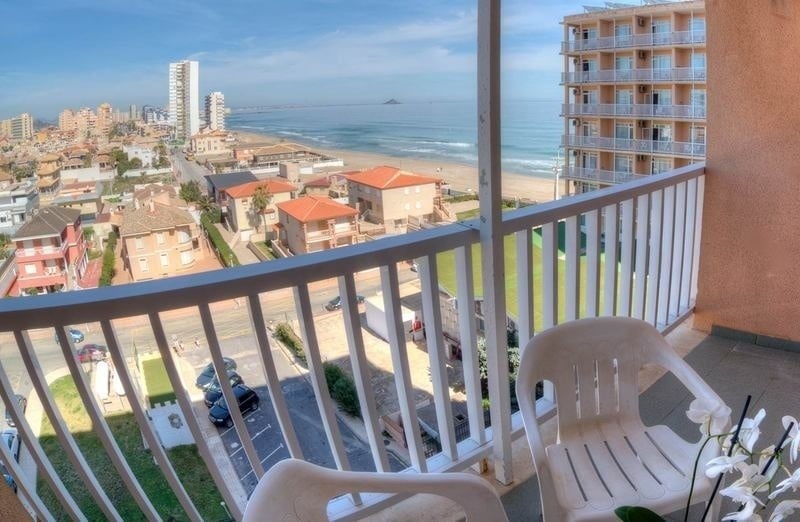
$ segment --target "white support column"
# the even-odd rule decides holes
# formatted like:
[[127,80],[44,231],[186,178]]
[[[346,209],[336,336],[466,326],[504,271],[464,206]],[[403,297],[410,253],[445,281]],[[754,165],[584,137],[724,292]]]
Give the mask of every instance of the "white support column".
[[646,303],[644,320],[655,326],[657,325],[657,319],[656,314],[659,295],[659,279],[661,263],[661,245],[663,213],[662,214],[663,195],[663,191],[659,190],[651,194],[650,217],[650,232],[648,240],[649,246],[649,256],[647,274]]
[[671,270],[673,259],[674,226],[675,206],[675,186],[669,186],[664,189],[663,194],[662,221],[661,268],[658,277],[658,289],[659,295],[656,316],[656,328],[662,328],[668,324],[668,316]]
[[686,200],[687,190],[686,183],[679,183],[676,188],[673,244],[672,265],[672,271],[670,283],[668,320],[669,324],[685,311],[680,308],[680,297],[682,277],[682,273],[686,270],[684,267],[684,260],[686,219],[687,215]]
[[620,235],[621,250],[620,271],[620,304],[618,312],[620,316],[631,316],[632,312],[631,307],[631,303],[633,283],[633,272],[634,242],[633,238],[634,230],[634,201],[630,199],[622,202],[620,208],[622,221]]
[[542,303],[543,329],[549,328],[558,324],[558,281],[557,256],[558,252],[557,239],[557,223],[547,223],[542,226]]
[[681,310],[687,310],[691,307],[690,300],[690,295],[694,253],[695,235],[696,231],[695,227],[697,203],[697,179],[692,179],[687,182],[686,209],[686,219],[682,269],[680,289],[679,306]]
[[580,266],[578,216],[569,216],[565,221],[565,297],[565,319],[568,321],[577,319],[579,315],[580,291]]
[[504,244],[501,228],[501,139],[500,114],[501,110],[500,67],[500,0],[478,0],[478,158],[480,209],[480,235],[486,327],[488,376],[496,479],[503,484],[509,484],[513,479],[511,456],[511,436],[510,401],[507,350],[505,289]]
[[699,259],[702,227],[703,209],[704,195],[705,177],[704,175],[697,178],[695,219],[694,228],[694,241],[692,267],[692,271],[690,291],[690,306],[694,306],[697,293],[699,265]]

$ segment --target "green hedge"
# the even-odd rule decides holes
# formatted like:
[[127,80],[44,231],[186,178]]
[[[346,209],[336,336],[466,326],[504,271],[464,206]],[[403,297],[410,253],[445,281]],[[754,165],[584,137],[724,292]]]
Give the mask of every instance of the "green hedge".
[[279,323],[275,329],[275,337],[290,349],[298,360],[305,366],[307,366],[307,362],[302,342],[294,332],[289,324],[285,323]]
[[222,237],[219,231],[206,214],[203,214],[201,218],[201,224],[205,230],[215,249],[221,262],[226,266],[239,266],[240,262],[230,247]]
[[339,405],[343,411],[354,416],[361,417],[360,406],[354,381],[351,376],[338,366],[329,362],[324,362],[323,367],[326,380],[331,396]]
[[102,269],[99,281],[99,286],[110,286],[112,279],[115,274],[115,248],[117,239],[114,232],[110,232],[108,236],[105,249],[103,255]]

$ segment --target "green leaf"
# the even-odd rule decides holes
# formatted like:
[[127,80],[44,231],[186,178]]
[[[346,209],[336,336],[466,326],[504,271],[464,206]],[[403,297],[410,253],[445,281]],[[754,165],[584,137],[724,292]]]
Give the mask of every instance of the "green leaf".
[[615,514],[624,522],[663,522],[666,520],[656,513],[646,508],[638,506],[622,506],[614,510]]

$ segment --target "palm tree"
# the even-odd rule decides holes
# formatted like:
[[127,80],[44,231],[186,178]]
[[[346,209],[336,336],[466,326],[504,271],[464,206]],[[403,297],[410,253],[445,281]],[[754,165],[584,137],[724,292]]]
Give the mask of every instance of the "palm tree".
[[[267,207],[271,204],[273,197],[267,186],[263,185],[257,188],[252,196],[251,207],[254,213],[261,216],[260,220],[263,220],[266,228],[265,213]],[[258,232],[258,223],[256,226]]]

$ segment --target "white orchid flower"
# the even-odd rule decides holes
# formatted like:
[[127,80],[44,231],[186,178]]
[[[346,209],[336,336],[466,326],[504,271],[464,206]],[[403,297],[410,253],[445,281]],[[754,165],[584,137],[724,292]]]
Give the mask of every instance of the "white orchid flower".
[[770,517],[768,522],[779,522],[794,514],[795,510],[800,510],[800,500],[786,500],[780,502],[776,507]]
[[779,483],[774,491],[769,495],[769,499],[772,499],[790,489],[795,493],[800,487],[800,469],[794,471],[788,478]]
[[793,423],[793,426],[789,433],[788,437],[785,444],[790,444],[790,463],[793,463],[797,460],[800,449],[800,427],[798,424],[798,420],[791,416],[782,416],[782,422],[784,429],[787,429],[790,423]]
[[726,514],[721,520],[726,521],[753,522],[761,522],[762,520],[761,516],[755,513],[756,502],[746,502],[742,510]]
[[731,410],[724,403],[697,398],[693,400],[686,414],[691,421],[699,424],[700,432],[708,436],[721,434],[725,428],[730,419]]
[[753,419],[745,418],[739,432],[739,443],[747,452],[752,453],[754,446],[760,435],[760,424],[766,416],[765,410],[762,407]]
[[714,478],[723,473],[728,473],[736,469],[736,464],[746,461],[748,457],[745,455],[738,455],[730,457],[724,455],[709,460],[706,465],[705,473],[707,477]]

